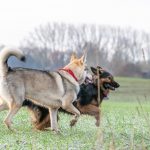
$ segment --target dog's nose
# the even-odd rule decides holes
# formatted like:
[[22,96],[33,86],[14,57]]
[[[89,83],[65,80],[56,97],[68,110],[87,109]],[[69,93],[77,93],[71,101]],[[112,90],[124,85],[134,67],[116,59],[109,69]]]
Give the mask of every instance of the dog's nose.
[[121,86],[116,82],[114,80],[112,84],[113,86],[113,87],[117,88]]
[[116,88],[120,87],[120,86],[116,81]]

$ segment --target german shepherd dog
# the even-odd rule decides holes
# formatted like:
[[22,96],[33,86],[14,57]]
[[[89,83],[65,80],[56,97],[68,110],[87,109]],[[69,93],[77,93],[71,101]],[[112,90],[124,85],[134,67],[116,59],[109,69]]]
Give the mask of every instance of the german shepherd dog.
[[[77,97],[77,101],[74,101],[73,104],[80,112],[81,114],[85,114],[90,115],[95,117],[96,121],[96,126],[99,126],[100,124],[100,109],[99,107],[105,97],[106,99],[109,93],[109,90],[114,90],[120,86],[114,79],[114,77],[108,72],[99,67],[98,66],[99,72],[99,76],[98,78],[97,72],[97,68],[95,68],[91,67],[91,71],[92,71],[94,75],[93,74],[92,80],[87,78],[84,83],[80,85],[80,92],[79,92]],[[35,129],[42,130],[43,130],[46,128],[50,127],[50,117],[48,109],[44,107],[37,105],[32,102],[28,100],[25,100],[23,104],[23,106],[27,106],[32,118],[32,123]],[[98,80],[97,78],[101,79],[100,80],[100,102],[98,102]],[[67,112],[60,108],[59,111],[60,111]],[[74,124],[71,124],[72,127],[75,123],[75,121]]]
[[11,121],[14,116],[22,106],[25,99],[29,99],[33,102],[40,105],[45,107],[49,110],[50,116],[51,125],[51,129],[57,132],[58,131],[57,118],[57,112],[60,107],[69,112],[75,115],[71,122],[72,125],[77,120],[80,115],[79,110],[71,103],[77,99],[77,95],[80,89],[80,84],[84,82],[86,74],[85,67],[86,69],[86,51],[80,59],[74,53],[72,56],[69,64],[65,66],[65,67],[54,72],[50,72],[38,70],[28,69],[27,68],[9,69],[7,61],[10,56],[15,56],[24,62],[25,57],[22,51],[17,49],[12,49],[4,48],[0,53],[0,95],[2,103],[0,106],[0,111],[7,109],[9,109],[8,114],[4,122],[9,129],[11,129]]

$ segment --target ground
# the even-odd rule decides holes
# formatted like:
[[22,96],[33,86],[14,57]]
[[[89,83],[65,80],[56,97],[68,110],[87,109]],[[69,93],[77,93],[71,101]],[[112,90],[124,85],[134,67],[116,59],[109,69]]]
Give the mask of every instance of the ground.
[[95,118],[88,116],[81,116],[76,126],[70,129],[69,122],[72,116],[66,114],[60,113],[60,117],[59,126],[62,134],[55,134],[50,130],[45,132],[37,131],[33,130],[30,121],[29,115],[25,107],[15,116],[14,121],[13,128],[17,131],[13,132],[8,130],[3,123],[3,120],[6,115],[6,111],[0,113],[0,149],[9,149],[13,150],[20,149],[28,150],[31,149],[36,150],[40,149],[61,150],[99,150],[107,149],[114,150],[114,149],[121,150],[135,150],[145,150],[150,149],[150,85],[150,80],[141,79],[133,78],[115,78],[120,83],[121,87],[115,91],[110,93],[110,99],[104,101],[101,107],[102,111],[102,116],[101,125],[98,129],[95,125]]

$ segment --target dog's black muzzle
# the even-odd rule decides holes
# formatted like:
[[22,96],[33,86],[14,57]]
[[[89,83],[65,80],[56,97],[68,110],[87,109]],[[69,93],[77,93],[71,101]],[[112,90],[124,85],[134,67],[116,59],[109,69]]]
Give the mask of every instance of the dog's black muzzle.
[[116,82],[114,81],[110,83],[114,88],[117,88],[121,86]]
[[103,84],[103,87],[106,89],[115,90],[116,87],[117,89],[120,85],[116,82],[114,81],[110,83],[106,82]]

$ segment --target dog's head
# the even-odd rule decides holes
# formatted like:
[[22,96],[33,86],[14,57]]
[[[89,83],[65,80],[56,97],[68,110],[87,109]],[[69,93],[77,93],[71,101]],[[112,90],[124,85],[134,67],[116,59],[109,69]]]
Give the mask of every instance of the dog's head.
[[68,68],[73,71],[73,72],[77,78],[80,85],[81,84],[84,82],[86,75],[86,53],[84,53],[79,59],[75,53],[73,53],[70,60],[70,63],[66,66],[63,68]]
[[119,83],[117,83],[114,79],[113,75],[107,71],[98,66],[97,68],[91,67],[91,70],[94,74],[94,76],[93,79],[94,77],[96,81],[96,85],[98,85],[97,83],[98,79],[97,81],[98,77],[99,79],[100,82],[99,82],[101,90],[102,90],[104,96],[107,96],[109,92],[109,90],[114,90],[120,86]]

